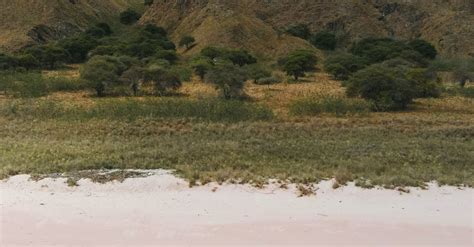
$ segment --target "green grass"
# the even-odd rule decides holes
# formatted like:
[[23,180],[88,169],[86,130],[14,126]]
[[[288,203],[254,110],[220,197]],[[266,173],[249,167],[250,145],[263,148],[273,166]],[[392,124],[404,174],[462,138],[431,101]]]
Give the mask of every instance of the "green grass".
[[314,96],[296,100],[291,104],[290,109],[290,113],[297,116],[313,116],[318,115],[324,113],[330,113],[334,114],[338,116],[343,116],[351,114],[366,114],[370,112],[372,107],[370,103],[364,100],[360,99],[352,99],[339,96]]
[[62,77],[46,77],[38,72],[22,72],[0,71],[0,94],[3,94],[19,98],[33,98],[45,96],[53,92],[64,91],[69,91],[69,92],[87,89],[89,86],[87,82],[79,79],[74,79]]
[[71,103],[67,104],[57,101],[45,99],[16,100],[0,103],[0,114],[13,118],[48,119],[56,119],[66,121],[85,121],[93,119],[102,119],[128,121],[132,121],[140,119],[180,119],[215,122],[231,122],[271,120],[273,117],[273,112],[267,107],[240,101],[227,101],[216,99],[193,100],[184,98],[151,98],[139,99],[133,98],[119,99],[107,98],[105,99],[96,99],[93,106],[82,106]]
[[474,98],[474,87],[466,87],[462,88],[456,85],[457,86],[452,86],[444,87],[443,90],[444,93],[450,96],[459,96],[469,98]]
[[[458,121],[456,126],[447,126],[442,123],[453,121],[440,116],[443,121],[420,125],[414,119],[390,121],[385,124],[372,124],[372,117],[358,119],[359,125],[347,123],[346,119],[334,120],[330,119],[296,123],[257,117],[258,121],[239,122],[240,117],[220,121],[227,110],[209,110],[227,106],[214,106],[208,102],[182,102],[183,106],[173,101],[182,99],[146,102],[141,105],[132,100],[105,99],[97,102],[90,112],[83,112],[75,105],[55,109],[57,102],[27,103],[14,100],[18,105],[27,104],[14,110],[7,103],[0,106],[0,176],[5,177],[19,173],[40,174],[78,171],[92,169],[154,169],[158,168],[171,169],[191,182],[229,181],[261,184],[269,178],[274,178],[297,183],[310,183],[337,176],[341,183],[354,180],[360,185],[415,186],[435,180],[442,184],[474,186],[474,151],[474,127],[467,122]],[[152,110],[153,116],[147,111],[167,105],[179,113],[169,113],[173,110]],[[28,109],[29,105],[46,104],[38,109],[34,108]],[[241,107],[243,103],[229,102]],[[204,117],[193,120],[199,114]],[[45,107],[50,103],[53,107]]]

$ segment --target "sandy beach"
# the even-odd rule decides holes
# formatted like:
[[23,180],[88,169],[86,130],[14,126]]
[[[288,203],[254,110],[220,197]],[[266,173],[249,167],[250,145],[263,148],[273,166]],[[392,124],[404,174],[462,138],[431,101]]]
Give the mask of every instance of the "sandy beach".
[[19,175],[0,182],[0,246],[7,246],[177,246],[252,246],[297,245],[392,246],[473,246],[474,190],[469,188],[441,187],[431,184],[428,190],[411,188],[410,193],[381,189],[363,189],[350,185],[334,190],[331,181],[323,182],[315,186],[317,195],[308,197],[299,197],[294,185],[286,189],[271,184],[262,190],[247,185],[213,184],[190,188],[187,182],[176,177],[165,171],[153,171],[151,176],[104,184],[93,183],[88,180],[80,180],[77,187],[68,187],[63,178],[30,181],[28,175]]

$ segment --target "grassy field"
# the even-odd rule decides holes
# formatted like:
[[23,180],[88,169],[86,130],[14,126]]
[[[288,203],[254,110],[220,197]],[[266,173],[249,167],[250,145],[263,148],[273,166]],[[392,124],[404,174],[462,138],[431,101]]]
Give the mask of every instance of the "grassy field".
[[[154,98],[115,98],[95,99],[87,92],[56,93],[36,99],[14,99],[0,96],[0,156],[1,178],[20,173],[43,174],[98,169],[152,169],[159,168],[172,169],[195,185],[212,181],[263,184],[270,178],[305,184],[335,177],[341,184],[355,180],[359,186],[369,187],[380,184],[387,187],[406,186],[419,186],[435,180],[442,184],[474,186],[474,99],[450,92],[439,99],[425,99],[417,101],[409,111],[392,113],[348,112],[336,112],[325,103],[313,114],[295,114],[290,110],[296,104],[316,98],[342,98],[345,90],[324,74],[314,74],[307,82],[266,86],[247,85],[246,92],[253,99],[249,102],[223,102],[215,98],[217,94],[212,86],[195,81],[186,83],[181,90],[182,97]],[[345,98],[343,104],[353,105]]]

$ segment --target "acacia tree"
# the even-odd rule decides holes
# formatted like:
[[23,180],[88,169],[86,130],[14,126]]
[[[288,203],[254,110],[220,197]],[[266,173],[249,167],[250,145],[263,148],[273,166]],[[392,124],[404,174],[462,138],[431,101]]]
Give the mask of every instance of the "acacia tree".
[[195,74],[199,76],[201,80],[205,80],[205,76],[212,67],[212,63],[210,62],[208,58],[200,57],[193,61],[191,65],[195,73]]
[[179,89],[182,85],[182,83],[178,75],[174,73],[159,66],[153,66],[149,68],[145,71],[144,81],[153,83],[154,89],[157,94],[161,96],[167,95],[172,91]]
[[194,37],[187,35],[185,36],[183,36],[180,41],[179,44],[180,47],[186,47],[186,49],[189,49],[195,42],[196,41]]
[[240,67],[235,65],[226,63],[214,66],[206,75],[206,80],[210,83],[214,84],[221,94],[224,99],[239,99],[243,98],[244,94],[243,90],[245,82],[247,79],[247,75],[244,70]]
[[312,52],[304,50],[299,50],[290,54],[285,60],[284,66],[284,70],[289,76],[293,76],[296,80],[305,75],[306,72],[313,71],[317,62],[317,58]]
[[98,97],[101,97],[105,96],[105,92],[108,85],[117,81],[118,78],[117,73],[117,67],[112,63],[104,59],[92,59],[82,66],[80,73],[82,78],[90,82],[91,86],[95,89]]
[[137,66],[133,66],[127,70],[121,75],[120,79],[124,82],[129,84],[134,96],[137,96],[139,89],[140,84],[143,80],[145,76],[145,70],[141,67]]

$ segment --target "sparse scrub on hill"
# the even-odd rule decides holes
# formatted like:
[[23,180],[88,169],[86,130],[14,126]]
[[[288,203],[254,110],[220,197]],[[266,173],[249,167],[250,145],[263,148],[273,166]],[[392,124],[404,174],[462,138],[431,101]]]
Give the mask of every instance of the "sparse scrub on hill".
[[428,59],[435,59],[438,53],[435,47],[430,43],[424,40],[420,39],[415,39],[417,40],[410,41],[408,45],[409,45],[409,47],[415,51],[419,52],[421,55]]
[[194,37],[187,35],[185,36],[184,36],[180,39],[179,46],[182,47],[186,47],[184,48],[189,49],[196,41]]
[[127,10],[121,13],[120,14],[120,22],[125,25],[131,25],[135,23],[140,19],[141,15],[135,11],[131,9],[127,9]]
[[378,63],[395,58],[400,57],[417,65],[423,67],[428,65],[426,59],[431,60],[435,58],[437,54],[437,52],[433,45],[423,40],[416,40],[410,41],[396,40],[388,38],[380,38],[376,39],[372,38],[364,39],[356,43],[351,47],[350,52],[355,55],[365,58],[370,64]]
[[257,63],[257,58],[251,54],[247,51],[242,49],[230,49],[219,47],[205,47],[201,52],[201,56],[206,57],[214,62],[217,60],[226,61],[226,60],[231,62],[235,65],[242,66]]
[[337,47],[337,42],[336,35],[333,33],[325,31],[321,31],[313,34],[309,37],[309,42],[313,45],[319,49],[324,50],[333,50]]
[[293,36],[301,38],[306,40],[306,39],[310,38],[311,34],[311,31],[308,25],[306,24],[295,24],[297,25],[293,25],[287,28],[286,32]]
[[144,5],[147,6],[151,6],[154,2],[154,0],[144,0]]

